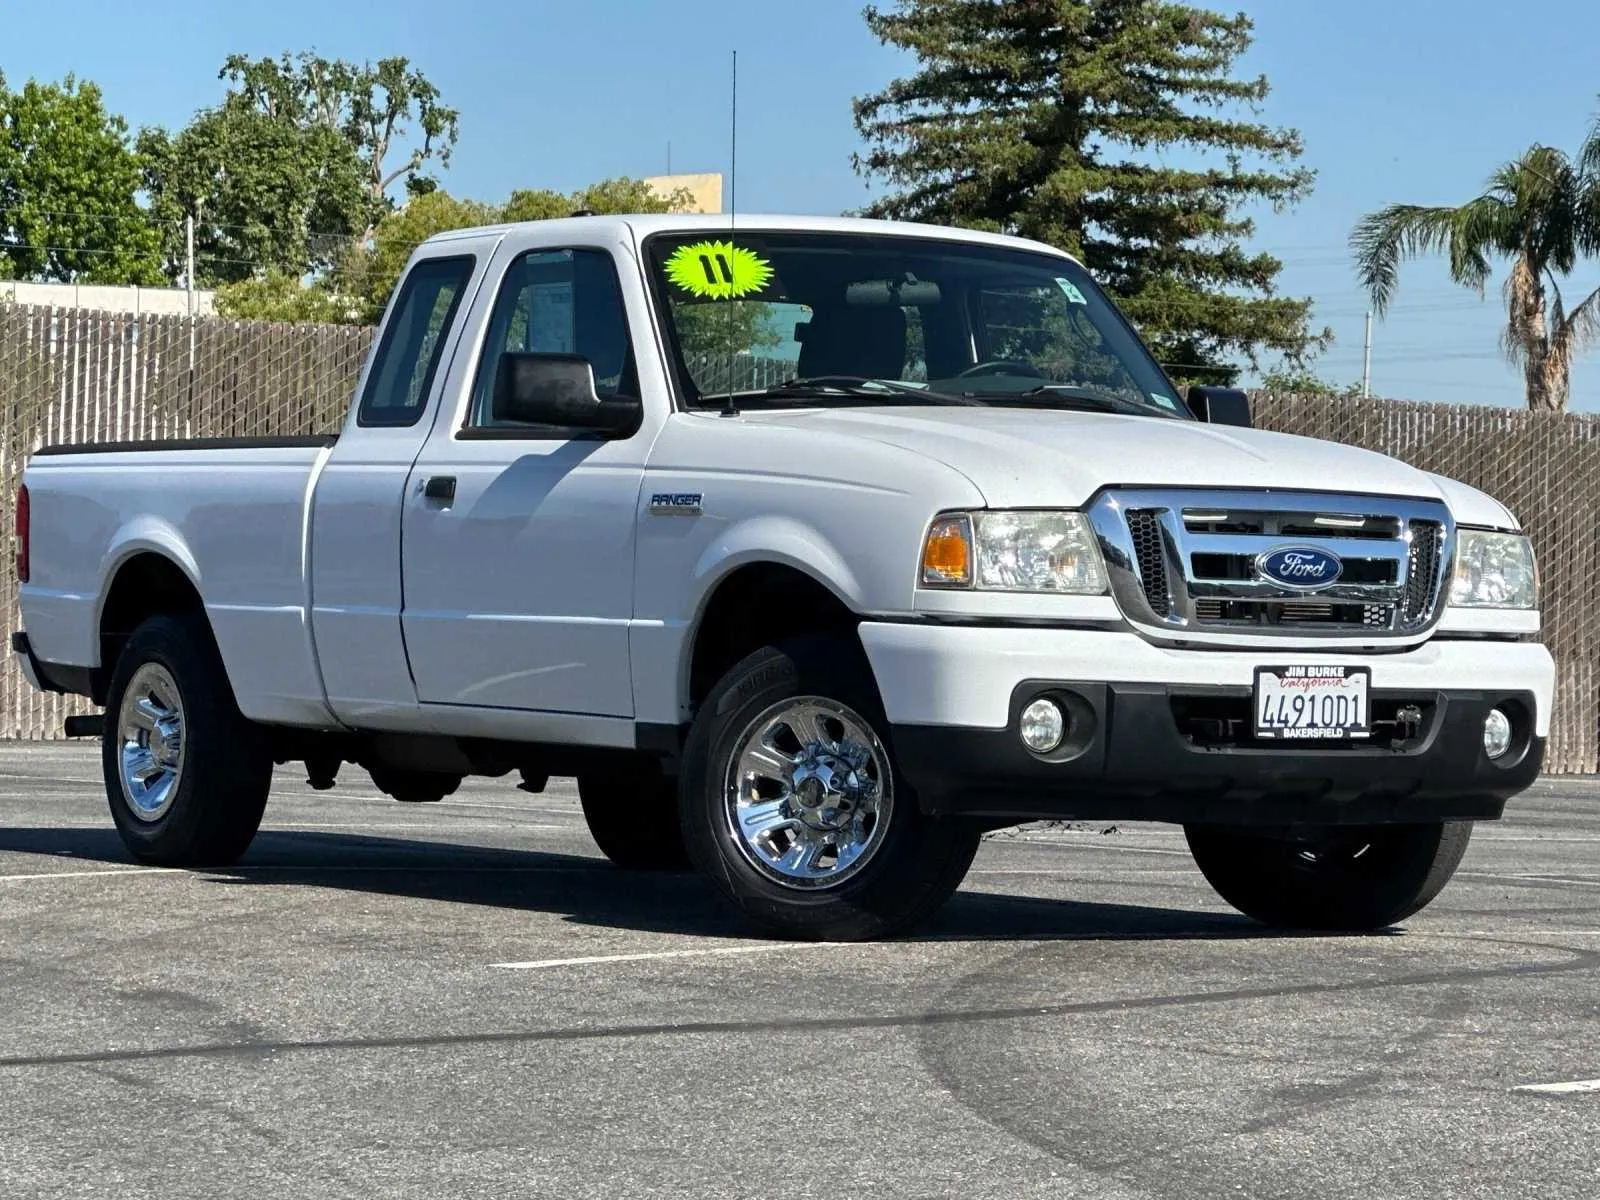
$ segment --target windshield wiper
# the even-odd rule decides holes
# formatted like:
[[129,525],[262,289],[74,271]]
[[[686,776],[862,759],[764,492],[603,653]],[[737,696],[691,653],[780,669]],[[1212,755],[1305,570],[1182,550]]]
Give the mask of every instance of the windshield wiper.
[[1020,392],[986,396],[992,403],[1003,404],[1009,401],[1048,397],[1096,411],[1136,415],[1167,415],[1158,408],[1071,384],[1048,383],[1036,386]]
[[[960,396],[932,390],[901,381],[842,375],[793,377],[750,394],[755,399],[805,398],[823,396],[837,396],[872,400],[882,403],[924,403],[936,405],[981,406],[985,401],[975,397]],[[734,399],[739,393],[730,393],[701,396],[700,403],[704,405],[719,404],[725,413],[735,412]]]

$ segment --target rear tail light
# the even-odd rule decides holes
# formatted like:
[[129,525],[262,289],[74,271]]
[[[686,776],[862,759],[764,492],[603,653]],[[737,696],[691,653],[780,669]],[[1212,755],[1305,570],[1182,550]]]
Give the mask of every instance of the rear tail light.
[[25,485],[19,488],[16,503],[16,572],[19,583],[28,583],[30,576],[30,501],[28,489]]

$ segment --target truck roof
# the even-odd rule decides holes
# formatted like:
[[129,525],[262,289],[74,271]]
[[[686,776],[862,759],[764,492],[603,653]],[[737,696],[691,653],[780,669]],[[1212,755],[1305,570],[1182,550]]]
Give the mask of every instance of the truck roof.
[[[919,237],[997,245],[1073,258],[1053,246],[1030,239],[947,226],[866,218],[789,214],[738,213],[732,220],[735,229],[786,230]],[[466,228],[438,233],[422,244],[426,246],[494,236],[537,227],[544,230],[570,226],[573,236],[601,232],[614,233],[630,227],[640,239],[658,233],[726,232],[731,224],[729,214],[622,214],[584,216]]]

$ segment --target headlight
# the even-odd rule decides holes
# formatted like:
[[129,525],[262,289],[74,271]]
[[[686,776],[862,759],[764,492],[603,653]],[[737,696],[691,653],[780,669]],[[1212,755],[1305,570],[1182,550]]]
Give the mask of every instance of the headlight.
[[1449,602],[1456,606],[1517,609],[1532,609],[1538,605],[1538,574],[1530,540],[1521,535],[1470,529],[1458,530],[1457,548]]
[[973,588],[977,590],[1098,595],[1106,591],[1106,575],[1092,529],[1084,515],[1074,511],[987,511],[941,516],[931,526],[923,549],[921,583],[928,588]]

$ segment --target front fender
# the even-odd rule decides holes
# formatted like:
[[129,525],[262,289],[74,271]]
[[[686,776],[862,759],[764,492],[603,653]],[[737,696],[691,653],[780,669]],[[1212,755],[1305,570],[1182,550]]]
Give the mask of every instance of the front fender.
[[824,533],[789,516],[765,515],[745,519],[731,525],[704,548],[692,572],[695,623],[721,579],[743,566],[759,562],[778,563],[802,572],[830,590],[845,606],[858,613],[866,608],[861,581]]

